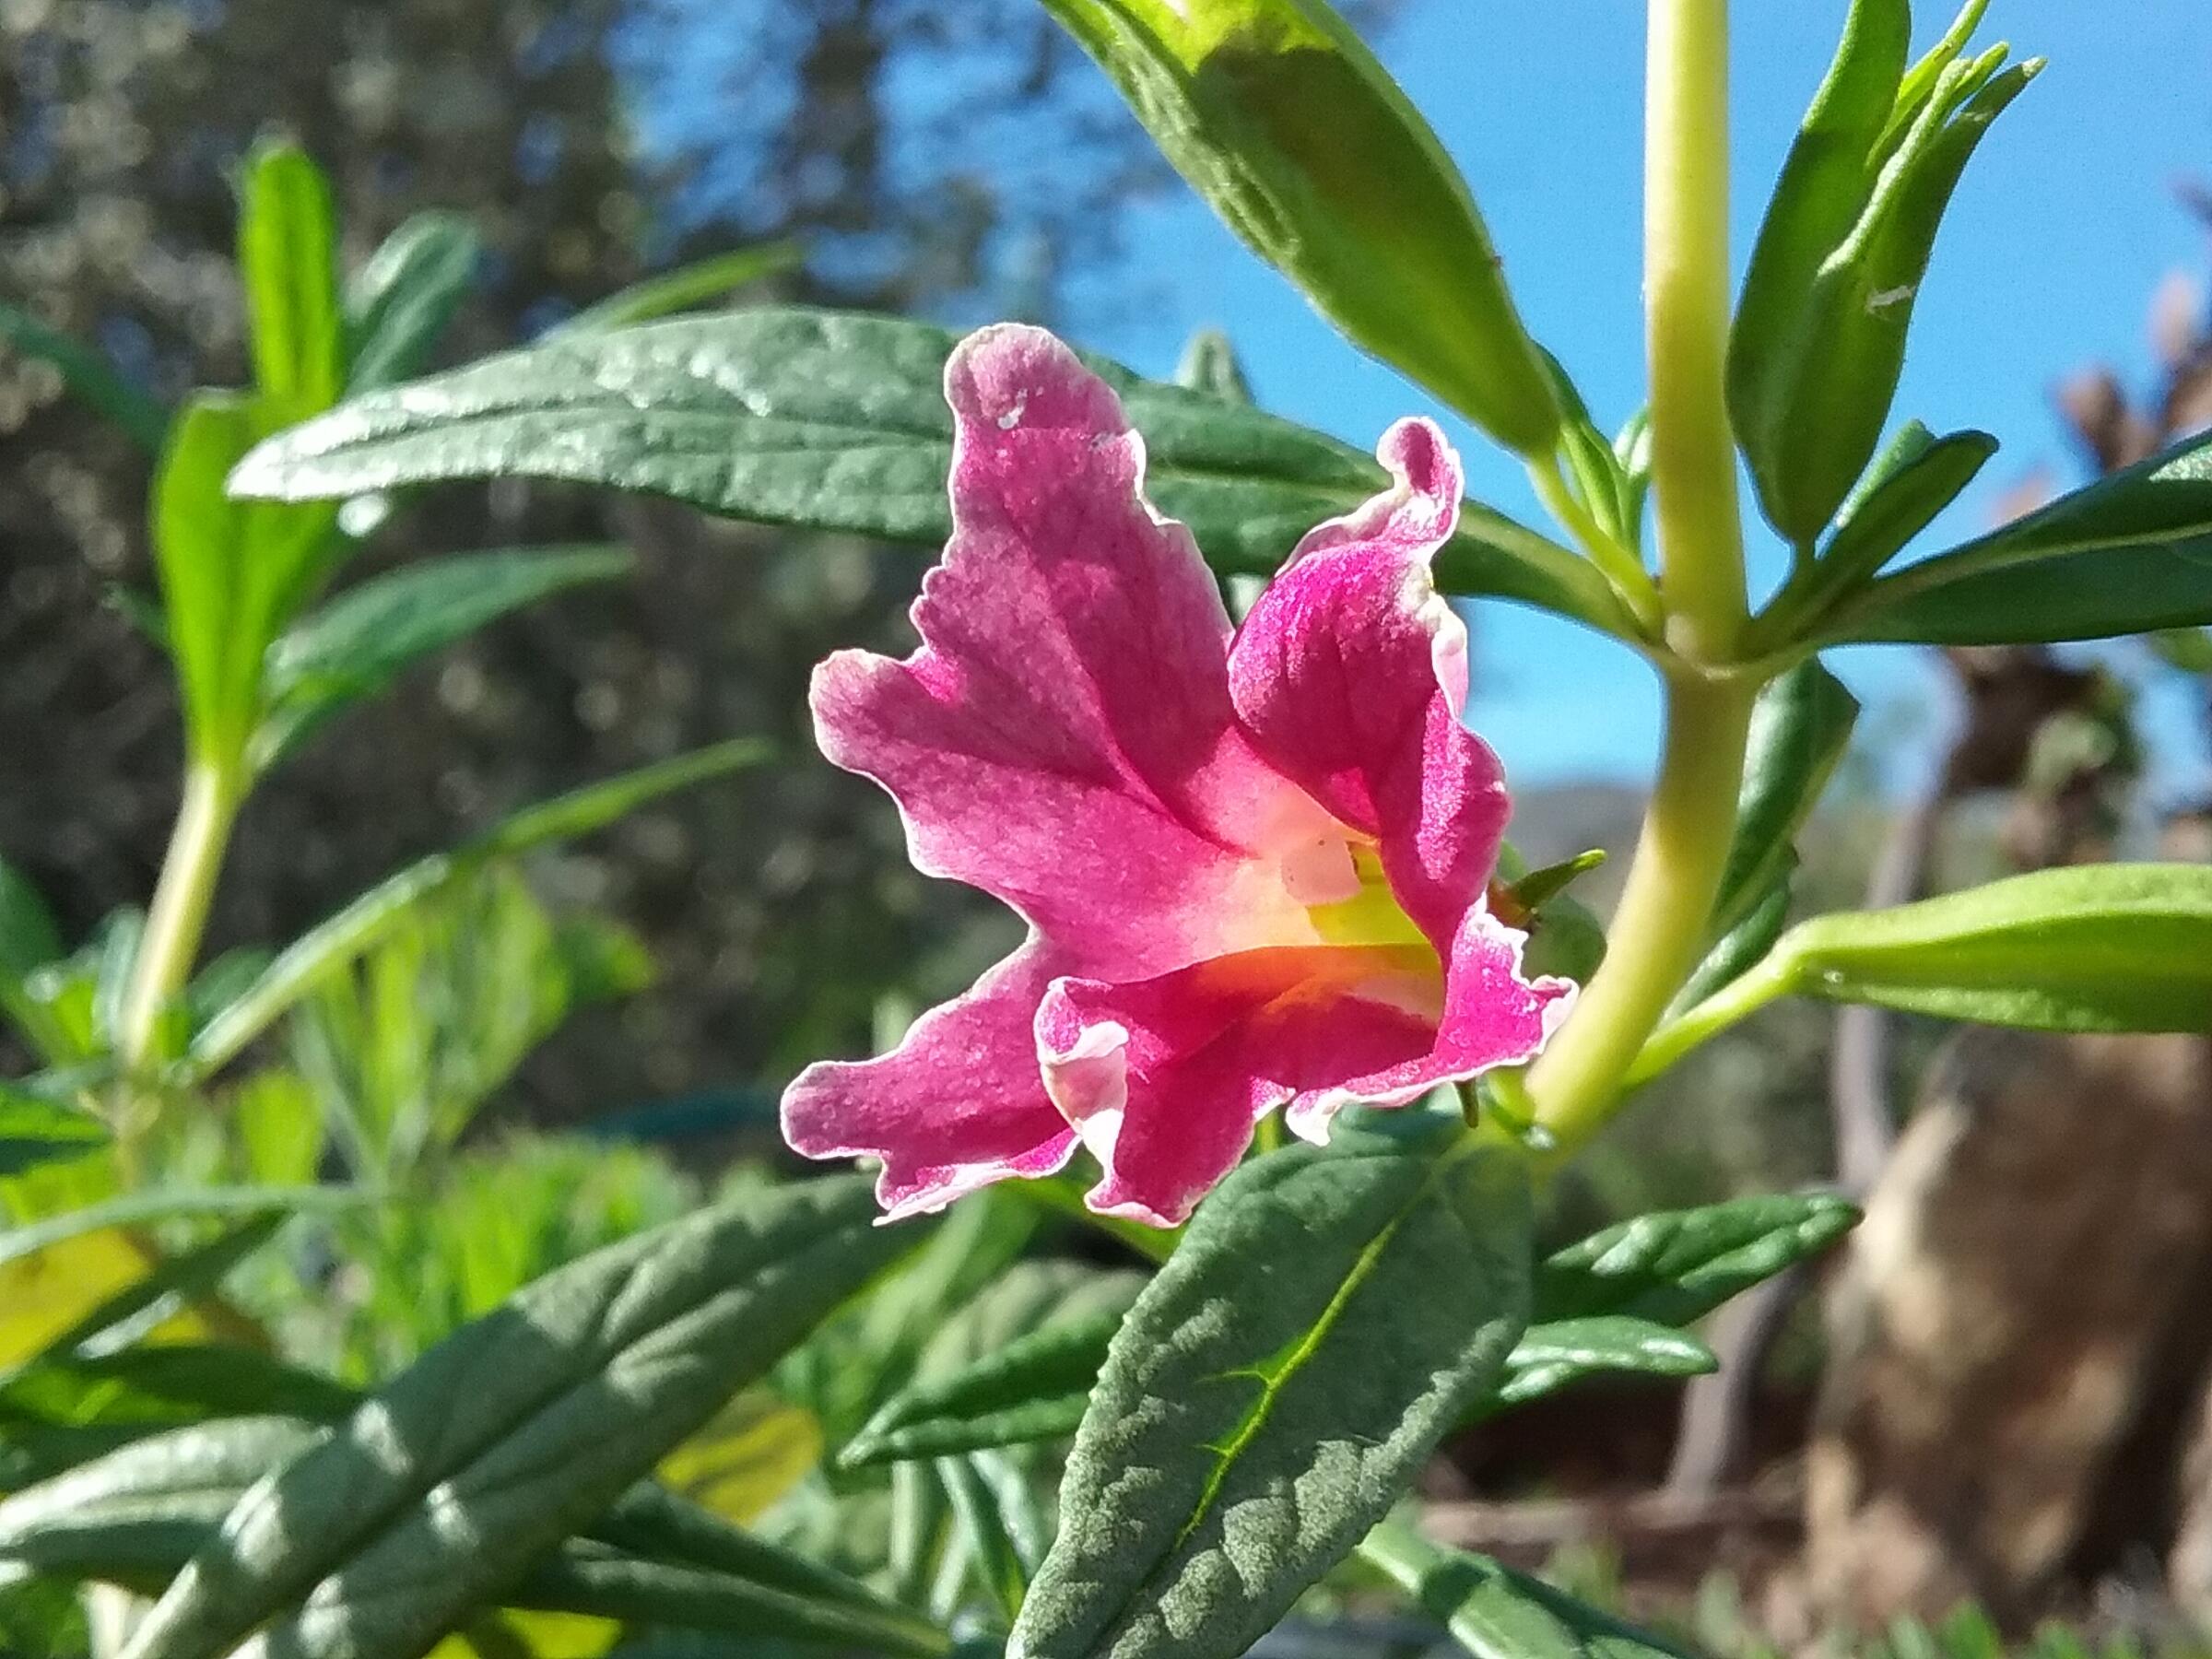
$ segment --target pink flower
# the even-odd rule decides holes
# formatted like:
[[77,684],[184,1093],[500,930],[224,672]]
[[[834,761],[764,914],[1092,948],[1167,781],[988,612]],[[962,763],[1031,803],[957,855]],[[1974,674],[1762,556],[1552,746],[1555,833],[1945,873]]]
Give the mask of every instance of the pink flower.
[[1236,631],[1187,531],[1156,514],[1142,493],[1143,448],[1109,388],[1046,332],[1002,324],[962,341],[945,371],[957,427],[951,478],[954,534],[912,612],[924,645],[903,662],[848,650],[819,665],[811,698],[821,747],[831,761],[880,782],[900,806],[914,865],[994,894],[1030,924],[1029,940],[961,997],[925,1015],[888,1056],[810,1066],[783,1097],[784,1135],[809,1158],[878,1157],[886,1218],[936,1210],[986,1182],[1059,1171],[1082,1143],[1105,1170],[1088,1199],[1094,1211],[1171,1226],[1235,1166],[1268,1111],[1316,1143],[1348,1101],[1390,1106],[1535,1054],[1570,1006],[1571,983],[1521,974],[1522,935],[1491,914],[1486,895],[1510,807],[1495,755],[1460,723],[1467,685],[1465,628],[1430,582],[1430,560],[1453,531],[1463,485],[1458,458],[1430,421],[1401,420],[1379,446],[1395,487],[1305,537]]

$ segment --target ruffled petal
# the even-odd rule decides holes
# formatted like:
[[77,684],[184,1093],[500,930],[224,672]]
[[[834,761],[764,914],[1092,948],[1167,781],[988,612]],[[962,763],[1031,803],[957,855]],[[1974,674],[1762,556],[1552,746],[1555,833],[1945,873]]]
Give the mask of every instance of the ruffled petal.
[[1377,841],[1382,870],[1400,906],[1442,956],[1449,951],[1465,915],[1482,901],[1510,811],[1500,769],[1491,750],[1460,723],[1467,690],[1466,629],[1430,582],[1430,561],[1454,529],[1463,486],[1459,460],[1432,422],[1410,418],[1393,426],[1377,450],[1396,484],[1353,513],[1312,531],[1255,605],[1235,641],[1230,658],[1231,695],[1237,712],[1264,757],[1340,820]]
[[1259,760],[1233,719],[1225,662],[1230,626],[1216,588],[1185,529],[1156,516],[1142,495],[1143,449],[1112,391],[1046,332],[1006,324],[971,335],[951,355],[945,380],[957,424],[951,491],[956,531],[912,612],[924,645],[902,663],[854,651],[835,654],[818,670],[812,700],[822,748],[835,763],[877,779],[900,803],[916,867],[967,882],[1004,899],[1090,971],[1134,977],[1241,943],[1303,935],[1303,911],[1284,890],[1278,862],[1252,856],[1326,827],[1324,815]]
[[1043,990],[1066,966],[1034,939],[982,977],[968,994],[921,1017],[896,1050],[873,1061],[816,1063],[792,1082],[781,1104],[786,1143],[809,1159],[871,1157],[883,1160],[877,1194],[888,1219],[940,1210],[966,1193],[1008,1177],[1047,1175],[1066,1165],[1078,1138],[1044,1092],[1032,1029]]
[[1405,1105],[1442,1084],[1464,1082],[1495,1067],[1524,1064],[1535,1057],[1570,1012],[1578,988],[1570,981],[1547,975],[1528,981],[1521,970],[1526,935],[1478,907],[1465,917],[1446,966],[1441,1014],[1423,1054],[1385,1064],[1347,1079],[1333,1088],[1305,1092],[1286,1105],[1286,1125],[1303,1139],[1324,1145],[1333,1118],[1344,1106],[1357,1101],[1384,1107]]

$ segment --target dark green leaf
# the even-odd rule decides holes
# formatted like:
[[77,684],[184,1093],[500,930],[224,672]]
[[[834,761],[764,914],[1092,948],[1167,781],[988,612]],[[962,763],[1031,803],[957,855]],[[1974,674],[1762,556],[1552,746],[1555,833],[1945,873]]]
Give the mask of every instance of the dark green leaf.
[[245,292],[256,383],[283,423],[328,408],[336,402],[345,385],[345,322],[337,288],[335,214],[328,182],[316,165],[296,147],[279,144],[260,146],[248,159],[241,185],[237,258]]
[[1545,1324],[1617,1314],[1674,1327],[1686,1326],[1741,1291],[1827,1248],[1858,1221],[1857,1208],[1840,1196],[1818,1193],[1747,1198],[1691,1210],[1649,1214],[1610,1227],[1553,1254],[1536,1266],[1534,1318]]
[[796,242],[779,242],[754,248],[740,249],[697,261],[631,286],[583,310],[547,332],[544,340],[603,332],[654,320],[698,308],[760,280],[798,267],[805,251]]
[[949,1498],[960,1546],[965,1550],[972,1578],[982,1585],[996,1613],[1009,1624],[1019,1612],[1027,1594],[1030,1567],[1016,1544],[995,1493],[971,1460],[958,1455],[936,1460],[935,1470]]
[[1524,1322],[1528,1205],[1525,1171],[1513,1154],[1459,1147],[1439,1159],[1394,1141],[1339,1133],[1339,1149],[1288,1148],[1244,1166],[1213,1194],[1121,1327],[1066,1469],[1061,1533],[1033,1583],[1014,1641],[1028,1659],[1182,1655],[1201,1659],[1243,1652],[1397,1501],[1440,1439],[1493,1384]]
[[1676,1378],[1706,1373],[1717,1369],[1717,1360],[1702,1342],[1680,1330],[1641,1318],[1614,1314],[1559,1320],[1530,1326],[1517,1342],[1484,1414],[1521,1405],[1594,1376],[1624,1373]]
[[[724,515],[939,545],[949,532],[950,415],[941,394],[942,369],[956,335],[930,325],[888,318],[767,308],[561,340],[363,399],[278,438],[252,455],[231,479],[240,493],[295,500],[344,496],[431,481],[508,476],[551,477],[662,495]],[[1188,524],[1211,561],[1223,570],[1268,573],[1306,530],[1360,503],[1385,484],[1374,462],[1335,441],[1206,394],[1144,381],[1093,358],[1147,440],[1149,492],[1164,512]],[[1513,598],[1624,636],[1635,628],[1590,562],[1488,510],[1470,505],[1436,572],[1445,592]]]
[[254,744],[264,764],[284,754],[303,733],[338,708],[381,693],[411,662],[459,641],[500,617],[572,587],[614,579],[630,571],[632,560],[623,548],[597,547],[559,547],[453,555],[398,569],[355,586],[297,623],[269,647],[265,675],[269,714]]
[[2063,1031],[2212,1031],[2212,867],[2185,865],[2103,865],[2043,870],[1895,909],[1819,915],[1790,930],[1757,971],[1761,995],[1799,994],[2008,1027]]
[[1607,854],[1603,849],[1591,849],[1565,861],[1533,871],[1511,881],[1509,891],[1512,902],[1523,909],[1533,911],[1540,909],[1569,888],[1581,876],[1600,867],[1606,862]]
[[1796,860],[1792,857],[1764,895],[1758,900],[1741,920],[1712,945],[1670,1006],[1665,1018],[1671,1020],[1739,979],[1768,955],[1785,929],[1791,912]]
[[1964,491],[2001,447],[1993,435],[1971,429],[1937,437],[1920,422],[1911,421],[1877,462],[1838,518],[1834,535],[1820,557],[1840,594],[1871,577],[1924,530]]
[[1477,1659],[1689,1659],[1686,1650],[1615,1619],[1537,1581],[1487,1558],[1444,1549],[1399,1524],[1379,1528],[1361,1552],[1447,1627],[1462,1647]]
[[1088,1277],[1057,1300],[1042,1322],[1014,1338],[982,1348],[964,1365],[932,1375],[929,1371],[888,1400],[840,1453],[839,1463],[851,1466],[1059,1438],[1074,1431],[1082,1416],[1113,1334],[1146,1281],[1140,1274]]
[[88,408],[114,424],[150,455],[161,450],[171,414],[158,399],[119,372],[102,353],[54,329],[16,306],[0,303],[0,340],[25,355],[49,363],[60,376],[65,388]]
[[166,1582],[212,1537],[244,1489],[314,1444],[327,1432],[309,1424],[281,1418],[229,1420],[190,1427],[140,1440],[0,1502],[0,1563],[56,1577],[115,1581],[151,1593]]
[[23,982],[33,971],[62,957],[66,949],[51,911],[30,878],[4,858],[0,856],[0,1009],[21,1024],[25,1017],[18,1005],[24,997]]
[[766,758],[766,746],[748,740],[735,740],[629,772],[524,809],[451,853],[432,855],[395,874],[287,947],[237,999],[210,1018],[192,1040],[185,1068],[191,1077],[203,1077],[226,1063],[331,972],[359,956],[435,896],[452,890],[497,860],[601,830],[662,794],[743,769]]
[[1882,577],[1835,608],[1821,632],[1830,641],[1903,641],[1933,643],[2030,642],[2091,639],[2212,622],[2212,437],[2200,438],[2096,483],[1978,539]]
[[822,1317],[920,1239],[913,1230],[878,1229],[868,1182],[852,1177],[750,1194],[594,1254],[536,1281],[492,1314],[464,1327],[388,1383],[333,1436],[252,1489],[138,1628],[128,1659],[215,1659],[264,1624],[272,1650],[381,1659],[415,1654],[514,1579],[534,1558],[593,1518]]
[[1758,907],[1787,872],[1798,833],[1846,750],[1860,707],[1854,696],[1817,660],[1807,660],[1769,685],[1755,706],[1747,744],[1736,825],[1715,907],[1712,933],[1716,937],[1730,932]]
[[400,382],[420,370],[474,280],[482,245],[474,227],[458,214],[430,210],[409,217],[387,237],[347,287],[345,305],[349,349],[348,392],[359,393]]
[[18,1080],[0,1080],[0,1177],[12,1175],[42,1163],[83,1156],[108,1145],[110,1135],[103,1124],[46,1090],[40,1077]]
[[1529,457],[1548,456],[1560,421],[1540,358],[1513,305],[1500,260],[1464,180],[1430,128],[1352,29],[1324,6],[1299,0],[1182,0],[1170,6],[1139,0],[1045,0],[1046,6],[1112,78],[1171,163],[1254,252],[1279,269],[1353,342],[1432,391],[1510,447]]

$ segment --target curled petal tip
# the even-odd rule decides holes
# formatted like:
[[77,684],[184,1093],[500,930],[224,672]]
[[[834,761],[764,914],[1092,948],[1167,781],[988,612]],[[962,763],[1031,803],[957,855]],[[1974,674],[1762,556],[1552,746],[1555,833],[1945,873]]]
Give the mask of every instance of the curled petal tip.
[[945,396],[964,429],[985,435],[1030,428],[1052,429],[1075,429],[1100,435],[1118,435],[1127,429],[1118,398],[1061,340],[1044,329],[1021,324],[997,324],[977,330],[960,340],[948,358],[945,371]]

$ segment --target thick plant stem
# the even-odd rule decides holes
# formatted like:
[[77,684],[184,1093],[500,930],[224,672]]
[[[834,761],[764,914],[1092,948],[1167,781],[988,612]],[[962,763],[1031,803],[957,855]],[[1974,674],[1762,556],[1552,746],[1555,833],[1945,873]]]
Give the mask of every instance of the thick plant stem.
[[1651,0],[1647,107],[1646,231],[1647,347],[1650,363],[1653,475],[1671,646],[1691,661],[1713,664],[1732,661],[1746,620],[1747,606],[1735,450],[1725,400],[1725,366],[1730,314],[1728,216],[1728,0]]
[[1585,988],[1578,1010],[1526,1077],[1536,1117],[1562,1157],[1586,1141],[1617,1108],[1634,1059],[1702,951],[1734,827],[1756,676],[1710,672],[1733,664],[1747,616],[1734,445],[1725,402],[1725,361],[1730,315],[1728,241],[1728,15],[1726,0],[1650,0],[1647,122],[1647,301],[1653,465],[1668,644],[1679,659],[1666,668],[1666,727],[1660,771],[1602,967]]
[[150,1060],[162,1010],[187,981],[198,954],[212,900],[242,792],[231,769],[194,761],[186,771],[179,812],[136,956],[116,1032],[116,1051],[127,1068],[135,1072]]
[[1566,1027],[1526,1076],[1536,1119],[1564,1155],[1581,1146],[1609,1117],[1638,1053],[1705,947],[1708,926],[1733,831],[1754,688],[1733,681],[1710,680],[1677,671],[1669,680],[1666,729],[1661,770],[1612,928],[1606,959],[1588,984]]

